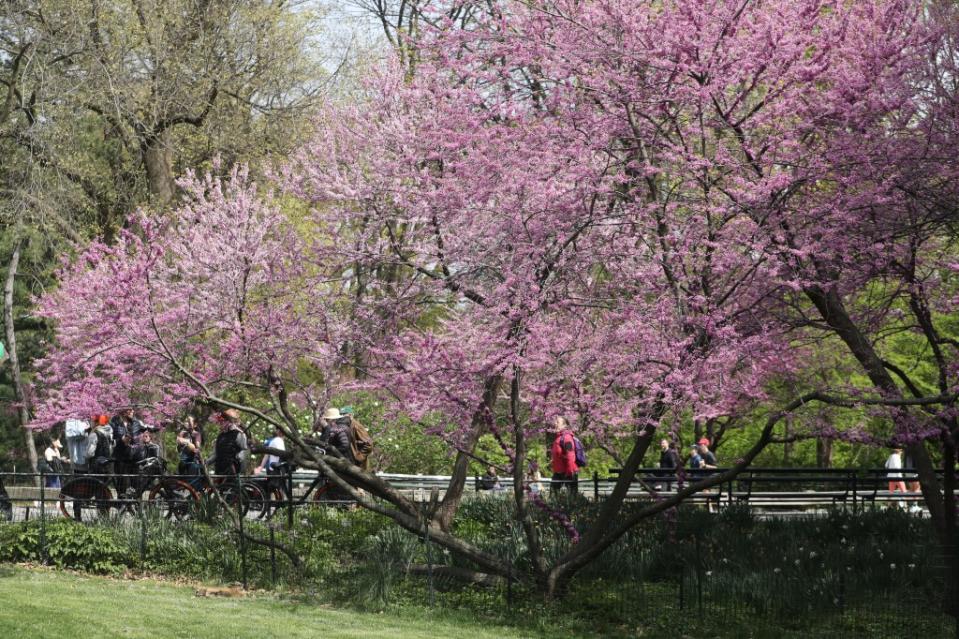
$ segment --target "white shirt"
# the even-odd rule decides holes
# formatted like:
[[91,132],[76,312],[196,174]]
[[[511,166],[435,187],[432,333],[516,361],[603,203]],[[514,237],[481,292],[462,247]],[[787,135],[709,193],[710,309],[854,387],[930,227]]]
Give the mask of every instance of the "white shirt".
[[[886,469],[894,470],[902,468],[901,456],[897,453],[892,453],[887,460],[885,464]],[[904,478],[903,477],[902,473],[889,473],[887,478],[895,480]]]
[[[267,447],[285,451],[285,442],[283,438],[279,437],[274,437],[267,442]],[[268,469],[272,465],[278,463],[281,461],[279,457],[274,455],[267,455],[264,462],[263,466]]]

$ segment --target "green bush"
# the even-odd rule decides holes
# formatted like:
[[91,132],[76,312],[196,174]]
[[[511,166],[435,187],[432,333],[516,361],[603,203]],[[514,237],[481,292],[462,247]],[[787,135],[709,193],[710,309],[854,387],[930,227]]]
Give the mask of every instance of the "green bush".
[[110,528],[86,525],[67,519],[56,519],[45,523],[45,543],[41,543],[41,522],[36,520],[11,524],[0,527],[0,561],[21,562],[37,562],[46,561],[59,568],[69,568],[100,574],[115,574],[123,571],[130,565],[129,556]]

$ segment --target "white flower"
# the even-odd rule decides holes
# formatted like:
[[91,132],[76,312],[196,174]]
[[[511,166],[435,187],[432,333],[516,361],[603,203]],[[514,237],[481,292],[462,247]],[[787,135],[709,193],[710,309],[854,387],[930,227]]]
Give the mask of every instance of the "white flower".
[[707,577],[712,575],[712,571],[706,571],[705,575],[707,576]]
[[777,567],[778,568],[775,568],[773,572],[777,574],[779,574],[781,571],[781,569]]
[[910,569],[914,569],[916,565],[914,563],[910,563],[909,565],[908,563],[908,568]]
[[724,564],[728,564],[729,562],[728,558],[723,558],[722,561]]
[[799,564],[800,566],[800,560],[798,559],[797,558],[794,562],[794,564],[798,566]]
[[814,551],[811,551],[809,554],[809,558],[812,559],[814,559],[817,555],[818,554]]
[[896,565],[895,563],[891,563],[890,565],[890,569],[894,570],[896,569]]
[[841,544],[846,544],[846,538],[844,537],[842,538],[841,539]]

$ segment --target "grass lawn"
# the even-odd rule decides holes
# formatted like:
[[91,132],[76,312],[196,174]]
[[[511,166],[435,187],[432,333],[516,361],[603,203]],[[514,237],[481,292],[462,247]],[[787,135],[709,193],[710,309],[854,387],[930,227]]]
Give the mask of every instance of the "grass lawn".
[[473,623],[410,617],[396,618],[389,615],[336,610],[309,604],[300,604],[267,595],[238,598],[196,597],[193,588],[149,580],[132,581],[83,576],[49,570],[36,570],[0,565],[0,626],[3,639],[82,637],[166,638],[181,637],[193,639],[248,638],[252,639],[316,637],[329,638],[442,638],[471,639],[524,637],[520,630]]

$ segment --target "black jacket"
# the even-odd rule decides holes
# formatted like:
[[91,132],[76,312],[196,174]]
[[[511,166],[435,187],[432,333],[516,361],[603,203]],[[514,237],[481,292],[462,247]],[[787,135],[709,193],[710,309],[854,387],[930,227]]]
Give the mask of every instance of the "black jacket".
[[327,426],[323,431],[320,440],[329,447],[336,449],[344,458],[352,463],[356,463],[352,452],[351,439],[348,425],[335,423],[331,426]]
[[681,466],[678,453],[675,448],[670,447],[663,451],[661,453],[659,464],[660,468],[667,469],[675,469]]

